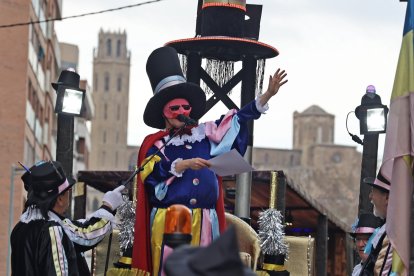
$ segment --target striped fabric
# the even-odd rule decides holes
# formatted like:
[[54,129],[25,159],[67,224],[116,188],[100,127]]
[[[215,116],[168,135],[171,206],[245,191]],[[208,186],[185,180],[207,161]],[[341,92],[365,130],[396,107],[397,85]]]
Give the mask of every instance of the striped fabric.
[[54,227],[49,227],[49,233],[51,241],[51,252],[52,250],[53,261],[56,273],[57,276],[61,276],[68,275],[68,265],[67,260],[63,246],[62,241],[62,234],[63,236],[62,228],[58,226],[52,226]]
[[[215,239],[219,237],[218,221],[217,212],[213,209],[192,209],[192,236],[191,245],[196,246],[207,246]],[[159,275],[159,271],[162,264],[161,260],[165,259],[165,254],[171,253],[170,249],[165,250],[163,243],[163,239],[166,210],[165,208],[153,208],[151,215],[151,248],[153,264],[153,275]]]
[[111,232],[112,228],[111,221],[107,219],[103,218],[99,219],[95,222],[93,222],[89,225],[85,226],[78,226],[68,219],[61,220],[57,215],[52,212],[48,212],[51,221],[52,220],[58,222],[62,227],[66,234],[72,242],[84,246],[92,246],[98,243],[104,238],[106,234]]
[[384,150],[383,167],[384,176],[391,180],[389,200],[387,211],[387,221],[386,232],[394,249],[392,267],[393,275],[408,275],[410,256],[410,224],[411,202],[413,186],[414,128],[414,36],[414,6],[413,0],[408,0],[401,48],[394,83],[391,99],[387,133]]

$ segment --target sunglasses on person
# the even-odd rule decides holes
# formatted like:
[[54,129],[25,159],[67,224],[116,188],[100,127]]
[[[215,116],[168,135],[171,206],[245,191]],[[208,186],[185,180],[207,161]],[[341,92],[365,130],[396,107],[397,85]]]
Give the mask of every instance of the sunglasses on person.
[[185,110],[187,111],[191,109],[191,105],[173,105],[168,107],[170,108],[169,109],[172,111],[178,111],[181,107]]

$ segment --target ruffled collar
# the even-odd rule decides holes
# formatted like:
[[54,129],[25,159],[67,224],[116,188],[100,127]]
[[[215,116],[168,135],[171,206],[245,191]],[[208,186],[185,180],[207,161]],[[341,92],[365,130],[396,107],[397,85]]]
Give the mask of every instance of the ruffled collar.
[[[203,123],[197,126],[192,128],[191,131],[192,135],[189,135],[185,134],[181,136],[177,136],[171,139],[169,143],[169,145],[179,146],[183,145],[187,142],[188,143],[193,143],[202,141],[206,137],[205,132],[205,124]],[[169,137],[169,135],[167,135],[163,137],[164,141],[168,141]]]
[[[20,221],[24,223],[28,223],[32,221],[39,220],[46,220],[42,214],[39,208],[30,208],[30,207],[26,209],[26,210],[20,217]],[[54,221],[58,222],[62,219],[58,215],[51,211],[48,211],[49,221],[51,220]]]

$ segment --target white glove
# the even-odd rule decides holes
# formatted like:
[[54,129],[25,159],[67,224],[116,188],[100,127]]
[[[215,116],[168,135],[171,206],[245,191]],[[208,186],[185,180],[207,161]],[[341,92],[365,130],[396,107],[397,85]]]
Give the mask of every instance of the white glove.
[[111,191],[109,191],[104,194],[103,201],[104,202],[110,205],[113,211],[117,209],[124,201],[122,196],[121,191],[125,189],[125,187],[126,186],[122,185]]

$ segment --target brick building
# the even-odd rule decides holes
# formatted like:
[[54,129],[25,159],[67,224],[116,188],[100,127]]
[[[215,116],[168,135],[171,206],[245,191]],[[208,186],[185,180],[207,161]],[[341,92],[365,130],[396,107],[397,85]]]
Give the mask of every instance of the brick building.
[[[49,84],[57,79],[60,62],[60,52],[53,21],[6,28],[0,28],[0,35],[2,39],[0,46],[0,95],[1,99],[0,118],[0,183],[2,183],[2,193],[0,193],[0,216],[6,218],[0,226],[0,275],[6,275],[10,270],[7,260],[9,254],[8,245],[9,233],[22,212],[25,195],[23,187],[20,180],[21,168],[16,166],[18,161],[30,165],[41,159],[54,159],[56,151],[56,117],[54,112],[55,92]],[[61,17],[62,9],[62,0],[15,0],[15,1],[0,1],[0,18],[1,24],[8,24],[42,20]]]

